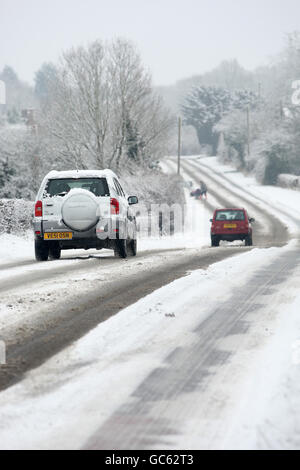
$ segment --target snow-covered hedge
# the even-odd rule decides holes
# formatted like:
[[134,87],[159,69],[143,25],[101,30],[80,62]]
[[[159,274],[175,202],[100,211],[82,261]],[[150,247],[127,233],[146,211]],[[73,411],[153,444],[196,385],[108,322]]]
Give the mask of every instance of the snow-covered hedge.
[[31,228],[31,223],[33,215],[34,203],[30,201],[28,201],[21,199],[0,199],[0,234],[5,233],[9,233],[18,234],[23,233],[27,230]]
[[290,174],[279,174],[277,179],[277,183],[278,185],[283,187],[292,189],[296,189],[300,190],[300,176],[298,176]]

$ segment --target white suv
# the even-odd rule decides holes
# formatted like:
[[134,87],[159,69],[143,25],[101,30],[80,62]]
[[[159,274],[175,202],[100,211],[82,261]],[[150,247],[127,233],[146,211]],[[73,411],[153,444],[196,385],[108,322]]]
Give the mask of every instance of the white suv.
[[110,170],[80,170],[76,171],[51,171],[44,179],[38,192],[35,204],[34,229],[35,237],[35,255],[37,261],[45,261],[49,258],[59,260],[62,249],[88,249],[93,248],[100,249],[104,248],[113,249],[116,256],[126,258],[128,254],[136,255],[137,250],[136,233],[136,224],[135,215],[130,206],[139,202],[136,196],[127,196],[124,191],[117,176]]

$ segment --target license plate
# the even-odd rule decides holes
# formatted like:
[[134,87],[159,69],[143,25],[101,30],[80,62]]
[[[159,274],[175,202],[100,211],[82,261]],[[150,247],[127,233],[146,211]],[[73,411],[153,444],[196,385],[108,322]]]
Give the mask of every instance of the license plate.
[[235,224],[224,224],[224,228],[235,228],[238,226]]
[[73,233],[71,232],[49,232],[44,234],[44,240],[51,240],[72,239]]

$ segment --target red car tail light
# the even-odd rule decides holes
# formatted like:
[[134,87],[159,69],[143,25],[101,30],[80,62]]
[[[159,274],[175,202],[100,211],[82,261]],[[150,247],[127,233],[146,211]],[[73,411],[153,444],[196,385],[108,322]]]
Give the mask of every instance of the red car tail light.
[[120,208],[119,205],[119,201],[115,198],[111,198],[111,214],[114,215],[118,215],[119,213]]
[[42,201],[37,201],[35,205],[35,217],[42,217],[43,213]]

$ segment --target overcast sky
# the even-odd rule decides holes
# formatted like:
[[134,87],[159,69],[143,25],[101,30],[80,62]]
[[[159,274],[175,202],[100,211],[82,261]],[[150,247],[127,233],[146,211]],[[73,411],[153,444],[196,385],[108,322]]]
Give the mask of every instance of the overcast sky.
[[144,64],[151,70],[155,85],[173,84],[179,79],[207,71],[216,66],[224,59],[236,58],[246,68],[250,69],[267,62],[270,57],[277,54],[283,48],[285,34],[300,29],[300,0],[51,0],[0,0],[0,71],[6,63],[12,66],[23,80],[33,82],[34,74],[44,62],[56,62],[62,51],[74,45],[85,44],[98,38],[105,39],[120,36],[134,40],[142,56]]

